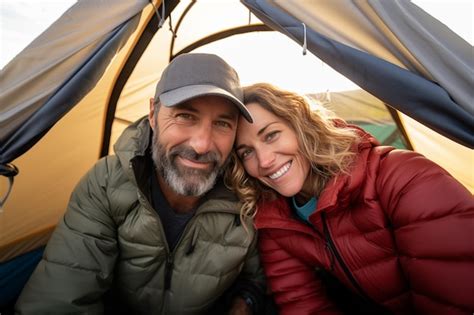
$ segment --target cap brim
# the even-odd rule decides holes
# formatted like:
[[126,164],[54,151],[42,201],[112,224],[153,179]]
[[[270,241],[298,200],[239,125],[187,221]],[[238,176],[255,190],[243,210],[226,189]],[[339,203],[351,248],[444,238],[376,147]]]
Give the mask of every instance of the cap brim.
[[253,123],[253,119],[250,113],[242,102],[230,93],[223,89],[210,85],[194,85],[183,87],[166,92],[162,93],[159,97],[161,104],[167,107],[171,107],[179,104],[190,99],[200,96],[213,95],[221,96],[226,98],[232,102],[238,108],[245,119],[251,123]]

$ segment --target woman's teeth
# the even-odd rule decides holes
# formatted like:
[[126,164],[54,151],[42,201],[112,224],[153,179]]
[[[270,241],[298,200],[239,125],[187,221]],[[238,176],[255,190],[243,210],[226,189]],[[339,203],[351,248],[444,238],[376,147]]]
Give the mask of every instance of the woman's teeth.
[[285,174],[290,168],[291,164],[291,160],[276,172],[270,175],[269,174],[269,178],[273,179],[273,180],[278,178]]

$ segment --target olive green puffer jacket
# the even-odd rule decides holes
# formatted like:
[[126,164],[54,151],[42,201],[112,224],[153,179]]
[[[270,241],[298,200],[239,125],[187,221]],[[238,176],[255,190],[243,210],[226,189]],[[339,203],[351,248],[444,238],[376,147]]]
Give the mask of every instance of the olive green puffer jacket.
[[170,253],[159,216],[150,204],[146,183],[150,170],[148,153],[150,140],[150,129],[147,119],[142,119],[125,130],[115,146],[116,156],[109,156],[100,160],[82,179],[74,191],[63,219],[59,223],[46,248],[43,258],[25,287],[16,305],[16,312],[24,314],[104,314],[104,293],[113,292],[117,302],[127,307],[127,314],[205,314],[220,295],[233,284],[238,277],[249,280],[262,289],[264,280],[256,248],[256,233],[248,221],[249,232],[240,224],[235,196],[220,183],[207,194],[186,228],[176,248]]

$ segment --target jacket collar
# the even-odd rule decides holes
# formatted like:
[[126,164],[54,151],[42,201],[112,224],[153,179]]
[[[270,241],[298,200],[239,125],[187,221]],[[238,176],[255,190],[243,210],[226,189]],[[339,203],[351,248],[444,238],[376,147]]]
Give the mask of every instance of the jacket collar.
[[309,226],[303,223],[293,215],[292,211],[287,198],[280,196],[274,200],[259,204],[257,214],[254,219],[254,225],[256,229],[260,229],[273,228],[293,231],[295,232],[306,233],[316,237],[316,232]]
[[121,164],[126,172],[129,168],[130,162],[134,157],[139,156],[145,156],[146,152],[150,145],[151,133],[151,128],[149,124],[148,117],[144,116],[126,128],[120,136],[114,146],[114,151],[121,163]]

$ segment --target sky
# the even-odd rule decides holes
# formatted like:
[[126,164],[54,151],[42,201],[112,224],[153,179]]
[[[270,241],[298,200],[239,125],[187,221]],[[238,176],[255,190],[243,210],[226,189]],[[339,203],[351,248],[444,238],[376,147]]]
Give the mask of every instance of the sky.
[[31,0],[0,0],[0,69],[7,63],[31,42],[35,38],[43,32],[46,28],[66,11],[71,6],[77,1],[69,0],[43,0],[39,1]]
[[[65,11],[77,1],[74,0],[44,0],[40,1],[24,0],[0,0],[0,69],[4,66]],[[474,1],[470,0],[415,0],[414,3],[422,7],[426,11],[437,18],[473,45],[473,29]],[[355,88],[354,84],[321,62],[310,65],[305,64],[307,59],[300,53],[294,55],[299,57],[292,58],[291,68],[296,69],[300,68],[306,69],[309,74],[317,71],[325,77],[325,81],[320,83],[322,90],[345,90]],[[298,90],[291,86],[296,83],[290,78],[293,77],[289,64],[287,71],[279,71],[285,75],[278,79],[276,77],[274,63],[270,62],[266,64],[259,64],[261,72],[278,81],[272,83],[294,90]],[[289,52],[302,49],[296,45],[290,46],[286,45],[284,49]],[[272,44],[279,40],[274,38]],[[245,82],[245,76],[240,78]],[[301,89],[299,92],[308,92]],[[235,67],[239,73],[238,65]],[[310,87],[315,87],[313,82]]]

